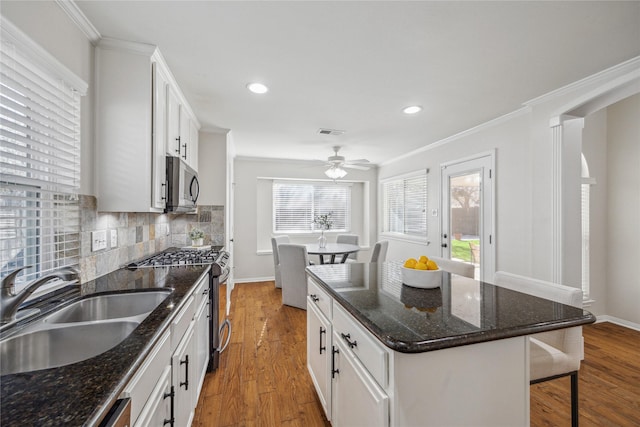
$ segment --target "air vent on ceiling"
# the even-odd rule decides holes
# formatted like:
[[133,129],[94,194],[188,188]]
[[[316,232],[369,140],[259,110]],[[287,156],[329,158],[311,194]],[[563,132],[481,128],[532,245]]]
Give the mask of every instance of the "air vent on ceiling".
[[318,130],[318,133],[322,135],[329,135],[338,136],[344,134],[345,132],[344,130],[326,129],[321,128],[321,129]]

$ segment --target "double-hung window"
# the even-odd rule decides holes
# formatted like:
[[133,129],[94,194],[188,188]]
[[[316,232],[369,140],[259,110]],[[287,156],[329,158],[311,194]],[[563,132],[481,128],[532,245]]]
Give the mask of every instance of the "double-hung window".
[[291,180],[293,181],[273,181],[273,233],[299,234],[320,231],[320,227],[313,220],[319,215],[331,214],[332,226],[330,230],[344,232],[350,231],[351,209],[351,186],[347,184],[340,184]]
[[2,278],[19,267],[30,267],[17,276],[16,286],[18,290],[27,282],[59,268],[78,265],[80,252],[80,228],[78,196],[80,180],[80,98],[87,86],[45,51],[34,43],[3,18],[0,58],[0,274]]
[[408,239],[425,240],[427,236],[427,179],[426,170],[415,173],[382,181],[381,186],[381,197],[383,214],[382,223],[382,233]]

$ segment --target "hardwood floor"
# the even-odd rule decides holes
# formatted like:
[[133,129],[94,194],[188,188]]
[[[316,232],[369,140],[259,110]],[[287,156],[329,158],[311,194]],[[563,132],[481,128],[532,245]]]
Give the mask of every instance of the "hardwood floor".
[[[219,369],[215,373],[207,374],[193,423],[195,427],[243,426],[330,426],[324,415],[306,368],[306,311],[281,305],[281,290],[275,288],[273,282],[237,284],[233,293],[231,317],[233,331],[230,345],[221,357]],[[585,339],[585,357],[579,375],[580,426],[640,426],[640,332],[608,323],[600,323],[582,328]],[[531,426],[570,426],[570,382],[566,377],[531,386]],[[221,313],[226,302],[221,301]]]

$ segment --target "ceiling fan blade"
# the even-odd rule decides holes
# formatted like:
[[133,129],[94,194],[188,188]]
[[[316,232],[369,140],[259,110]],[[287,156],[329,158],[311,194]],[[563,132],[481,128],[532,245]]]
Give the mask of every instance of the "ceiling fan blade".
[[368,170],[371,168],[367,166],[356,165],[348,163],[346,163],[342,165],[342,167],[347,168],[361,170]]
[[357,159],[353,160],[349,160],[345,163],[352,164],[369,164],[370,162],[369,160],[365,159]]

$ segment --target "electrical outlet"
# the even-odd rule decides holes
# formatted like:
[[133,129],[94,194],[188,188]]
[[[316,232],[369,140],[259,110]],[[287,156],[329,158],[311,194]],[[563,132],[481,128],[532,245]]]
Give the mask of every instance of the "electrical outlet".
[[99,231],[93,231],[91,234],[92,248],[92,252],[104,249],[106,249],[107,245],[107,230],[101,230]]
[[111,234],[110,239],[111,237],[111,241],[110,248],[112,249],[117,247],[118,245],[118,234],[117,230],[111,230],[110,232]]

